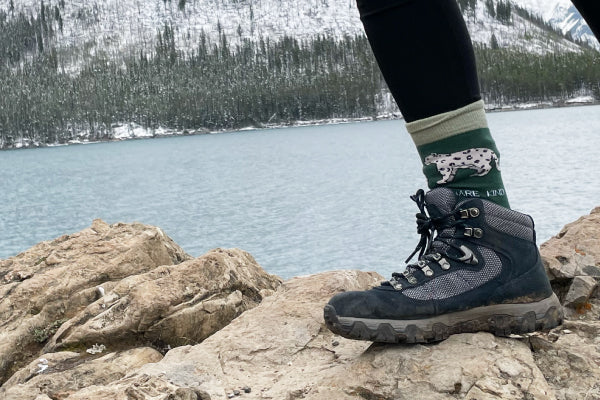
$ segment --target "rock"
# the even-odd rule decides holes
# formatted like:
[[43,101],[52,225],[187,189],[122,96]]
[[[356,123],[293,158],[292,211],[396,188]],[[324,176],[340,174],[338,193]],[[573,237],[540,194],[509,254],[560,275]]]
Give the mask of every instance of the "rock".
[[586,276],[575,276],[564,299],[563,305],[569,307],[576,308],[576,307],[584,305],[588,300],[597,286],[597,282],[594,277]]
[[593,294],[595,284],[593,280],[600,279],[600,207],[597,207],[588,215],[568,224],[555,236],[540,246],[541,256],[551,281],[554,290],[565,306],[571,308],[565,312],[569,317],[574,315],[573,308],[580,312],[585,311],[582,307]]
[[558,234],[540,246],[542,258],[551,278],[572,278],[577,275],[581,275],[600,276],[600,207],[597,207],[588,215],[582,217],[575,221],[564,226]]
[[[345,339],[332,334],[324,326],[322,308],[331,295],[342,290],[361,290],[376,284],[382,279],[378,274],[355,271],[338,271],[291,279],[284,283],[275,294],[267,298],[257,307],[244,313],[227,326],[198,345],[178,347],[170,351],[160,362],[146,365],[126,379],[99,389],[106,398],[124,399],[124,393],[149,378],[165,380],[178,387],[203,389],[214,399],[225,398],[235,390],[252,381],[252,392],[240,394],[244,398],[303,399],[453,399],[458,398],[487,399],[553,399],[552,391],[535,363],[529,345],[524,341],[496,337],[487,333],[454,335],[442,343],[431,345],[383,345]],[[86,392],[92,400],[100,397]]]
[[24,252],[7,260],[0,260],[0,384],[19,368],[36,357],[43,343],[56,332],[60,326],[97,299],[95,287],[101,284],[108,290],[117,282],[125,277],[150,271],[161,265],[178,263],[191,258],[159,228],[138,224],[118,224],[110,225],[96,219],[91,227],[78,233],[63,236],[52,241],[43,242]]
[[[280,285],[281,279],[265,272],[248,253],[235,249],[216,249],[196,259],[191,259],[158,228],[137,224],[116,224],[110,226],[100,221],[95,221],[90,229],[49,242],[44,242],[17,256],[1,262],[0,277],[3,297],[0,301],[0,315],[3,321],[0,327],[0,376],[7,378],[40,354],[68,350],[95,355],[104,352],[152,345],[163,352],[181,344],[196,344],[224,326],[244,311],[256,305]],[[46,254],[54,255],[49,263]]]
[[88,347],[96,343],[119,346],[139,346],[145,343],[174,347],[186,344],[196,344],[220,329],[244,311],[259,304],[264,296],[273,292],[280,284],[280,279],[265,272],[248,253],[235,249],[215,249],[196,259],[186,261],[174,266],[160,266],[148,272],[128,277],[117,283],[110,292],[87,307],[61,326],[45,347],[46,352],[82,346]]
[[[127,373],[140,367],[145,364],[159,361],[163,356],[157,351],[150,348],[140,348],[125,351],[107,354],[99,358],[89,357],[76,352],[64,352],[44,354],[43,358],[35,360],[12,376],[0,389],[0,398],[15,400],[32,400],[37,399],[39,395],[45,395],[53,399],[62,399],[83,388],[93,385],[105,385],[124,377]],[[46,366],[43,370],[40,365]]]
[[[44,319],[46,325],[27,332],[36,340],[45,341],[44,354],[39,352],[40,346],[29,346],[29,365],[17,371],[0,389],[0,398],[46,400],[50,399],[89,400],[109,399],[136,400],[202,400],[226,398],[308,400],[374,399],[378,400],[427,399],[600,399],[600,301],[594,289],[600,269],[598,261],[600,208],[563,229],[559,235],[543,245],[542,254],[553,283],[567,309],[565,324],[552,330],[503,338],[484,333],[454,335],[441,343],[425,345],[388,345],[343,339],[324,328],[323,306],[334,293],[346,290],[364,290],[384,279],[375,273],[355,271],[336,271],[291,279],[281,284],[279,278],[266,274],[249,254],[239,250],[216,249],[192,261],[177,256],[169,265],[137,267],[115,279],[85,281],[85,295],[73,290],[60,306],[70,311],[56,314],[65,320]],[[59,239],[46,247],[47,258],[32,254],[27,268],[18,257],[0,262],[0,315],[10,318],[0,326],[0,338],[7,338],[16,325],[7,310],[14,292],[30,282],[39,282],[34,287],[43,292],[40,275],[69,263],[71,277],[79,267],[84,275],[91,268],[68,257],[69,245]],[[116,237],[114,227],[98,222],[86,232],[97,241],[87,245],[108,271],[118,270],[107,261],[115,258],[108,244]],[[19,305],[30,311],[18,315],[26,322],[46,312],[21,299]],[[136,362],[125,359],[126,352],[149,351],[149,359]],[[162,360],[159,353],[144,346],[149,343],[167,352]],[[85,349],[102,349],[102,353],[88,354]],[[145,235],[146,227],[130,236]],[[51,284],[49,293],[57,293]],[[146,253],[139,258],[153,258]]]
[[[533,355],[536,363],[550,386],[553,390],[558,400],[585,399],[600,399],[600,367],[599,363],[600,357],[600,322],[574,321],[565,321],[565,327],[570,328],[558,330],[558,338],[554,341],[543,339],[544,335],[537,339],[537,345],[532,346],[534,350]],[[543,341],[543,345],[539,345],[539,341]]]
[[85,388],[69,396],[67,400],[149,400],[153,399],[170,400],[211,400],[210,395],[201,389],[194,387],[181,387],[173,384],[161,377],[144,375],[133,378],[125,378],[109,386],[100,386],[96,385]]

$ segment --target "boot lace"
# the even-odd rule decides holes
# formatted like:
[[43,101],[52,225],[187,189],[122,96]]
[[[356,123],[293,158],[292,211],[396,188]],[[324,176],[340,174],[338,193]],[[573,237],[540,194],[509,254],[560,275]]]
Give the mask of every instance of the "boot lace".
[[[469,264],[477,264],[478,260],[472,252],[463,245],[456,245],[453,239],[459,237],[453,228],[464,225],[464,220],[456,219],[454,210],[436,217],[431,217],[427,210],[424,190],[419,189],[416,194],[409,197],[417,204],[420,212],[416,214],[417,233],[420,234],[420,239],[415,249],[405,261],[406,264],[418,253],[417,263],[408,264],[404,272],[393,272],[391,280],[381,283],[385,285],[390,285],[399,290],[403,288],[404,280],[411,284],[416,284],[417,280],[413,273],[420,270],[427,278],[435,275],[429,264],[436,262],[442,269],[446,270],[450,268],[449,259]],[[448,249],[457,249],[456,253],[460,255],[449,254]]]

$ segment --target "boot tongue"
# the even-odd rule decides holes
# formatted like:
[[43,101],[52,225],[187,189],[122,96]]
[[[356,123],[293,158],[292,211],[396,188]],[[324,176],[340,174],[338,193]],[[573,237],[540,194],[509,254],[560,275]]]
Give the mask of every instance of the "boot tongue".
[[[457,202],[457,198],[453,190],[445,187],[439,187],[428,192],[425,196],[427,210],[431,218],[438,218],[453,211]],[[442,253],[448,252],[449,248],[448,244],[442,241],[434,240],[430,249]],[[443,229],[437,232],[437,236],[449,238],[455,234],[455,227]],[[447,221],[453,222],[455,217],[449,216]]]
[[428,212],[433,219],[449,213],[454,209],[457,202],[456,196],[451,189],[444,187],[441,187],[430,190],[425,196],[426,203]]

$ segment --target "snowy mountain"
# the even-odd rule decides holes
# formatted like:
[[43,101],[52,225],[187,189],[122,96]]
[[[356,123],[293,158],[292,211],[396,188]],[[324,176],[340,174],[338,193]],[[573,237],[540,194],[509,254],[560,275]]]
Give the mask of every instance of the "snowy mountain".
[[[51,44],[59,50],[58,54],[63,64],[77,64],[80,60],[104,54],[112,58],[116,55],[139,54],[140,48],[147,53],[153,52],[158,32],[166,25],[173,27],[177,48],[186,51],[194,50],[204,34],[210,40],[217,42],[220,33],[224,33],[229,43],[235,43],[245,39],[257,40],[261,38],[273,40],[286,35],[304,39],[321,35],[339,37],[346,35],[362,34],[362,26],[353,0],[101,0],[20,0],[14,2],[14,11],[36,16],[40,11],[40,5],[44,4],[48,10],[61,15],[61,29],[54,27],[56,34]],[[490,13],[490,4],[498,6],[498,0],[477,0],[474,8],[463,10],[474,42],[490,45],[493,34],[500,47],[515,47],[538,53],[559,50],[578,51],[579,45],[551,34],[513,11],[511,23],[501,22]],[[551,2],[557,13],[561,12],[564,0],[517,0],[535,12],[547,8],[546,3]],[[578,30],[577,19],[560,19],[562,29]],[[0,3],[0,9],[9,10],[9,3],[4,1]]]
[[593,34],[589,27],[578,11],[573,5],[570,0],[514,0],[516,4],[535,13],[541,17],[546,21],[559,28],[565,34],[570,34],[573,38],[585,41],[592,46],[600,50],[600,44]]

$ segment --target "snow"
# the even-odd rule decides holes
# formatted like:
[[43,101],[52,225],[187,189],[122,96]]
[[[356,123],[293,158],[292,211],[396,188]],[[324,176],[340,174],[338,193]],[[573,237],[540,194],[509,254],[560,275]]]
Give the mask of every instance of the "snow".
[[91,348],[87,349],[86,352],[93,355],[95,354],[102,353],[105,349],[106,351],[106,346],[102,344],[98,345],[99,344],[94,344]]
[[[341,38],[345,35],[363,35],[363,30],[354,0],[236,0],[187,0],[184,10],[179,9],[177,0],[64,0],[65,6],[61,11],[64,23],[62,34],[58,33],[54,43],[57,47],[70,50],[59,53],[66,70],[76,73],[78,64],[97,55],[107,55],[114,58],[130,55],[139,56],[140,47],[147,53],[153,52],[157,35],[167,25],[174,27],[177,47],[189,52],[196,48],[203,33],[214,43],[218,42],[219,30],[227,35],[227,40],[234,45],[244,39],[257,40],[261,37],[275,40],[285,35],[303,39],[324,35]],[[540,29],[514,15],[514,26],[504,25],[488,15],[483,0],[478,0],[475,11],[475,20],[467,15],[466,19],[473,41],[488,44],[494,32],[501,46],[513,46],[535,52],[554,51],[554,43],[543,34]],[[573,29],[581,19],[566,11],[570,5],[569,0],[516,0],[516,3],[560,24],[564,23],[561,29]],[[35,15],[39,10],[40,0],[22,0],[15,3],[16,10]],[[577,51],[577,46],[562,39],[558,48]],[[59,0],[45,0],[45,4],[53,8],[59,4]],[[8,2],[0,2],[0,9],[8,10]]]
[[586,22],[581,16],[570,0],[512,0],[517,4],[522,7],[527,9],[540,16],[546,21],[554,25],[558,28],[565,34],[569,32],[574,38],[581,39],[588,42],[592,46],[600,50],[600,44],[593,34]]
[[591,104],[595,102],[595,101],[594,97],[590,96],[577,96],[579,97],[572,98],[567,100],[566,103],[569,104],[584,104],[589,103]]
[[134,123],[128,123],[130,124],[117,125],[112,127],[113,135],[114,139],[118,139],[120,140],[124,139],[139,138],[147,138],[155,136],[151,130]]
[[38,361],[37,367],[40,368],[34,373],[39,374],[45,371],[49,367],[48,364],[48,360],[44,358],[40,358]]

